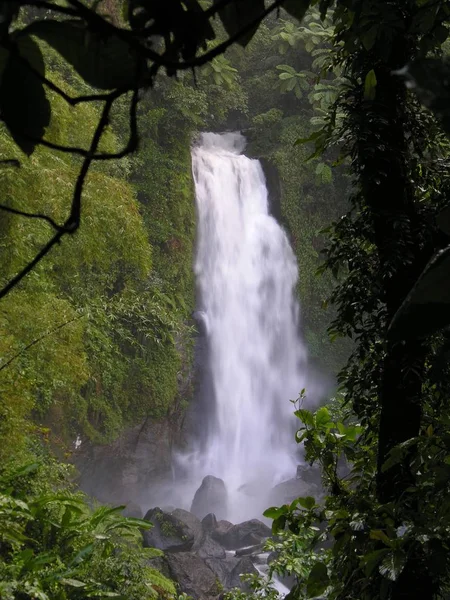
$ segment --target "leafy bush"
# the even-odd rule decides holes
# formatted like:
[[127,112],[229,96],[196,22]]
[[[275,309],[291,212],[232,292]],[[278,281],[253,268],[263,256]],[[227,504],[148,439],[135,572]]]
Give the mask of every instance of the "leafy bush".
[[67,481],[67,467],[47,462],[47,464],[34,463],[23,466],[4,469],[0,476],[0,597],[5,600],[26,599],[49,600],[78,600],[82,598],[126,598],[130,600],[144,600],[152,598],[172,598],[175,594],[174,584],[156,570],[148,566],[148,560],[160,555],[161,551],[141,547],[141,530],[150,528],[151,524],[140,519],[122,517],[121,512],[124,507],[90,507],[84,494],[72,492]]

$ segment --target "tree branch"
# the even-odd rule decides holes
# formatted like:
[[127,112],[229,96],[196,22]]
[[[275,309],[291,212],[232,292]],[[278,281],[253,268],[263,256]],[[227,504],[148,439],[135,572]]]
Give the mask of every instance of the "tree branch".
[[[66,0],[77,9],[78,13],[86,22],[103,30],[106,34],[115,36],[124,41],[141,55],[159,65],[174,71],[181,70],[186,70],[202,66],[227,50],[232,45],[261,22],[268,15],[283,4],[286,0],[276,0],[257,17],[250,22],[234,35],[206,53],[188,61],[173,61],[165,56],[166,53],[161,55],[154,51],[144,46],[137,40],[132,32],[120,28],[107,21],[100,16],[93,12],[79,0]],[[218,4],[204,13],[213,16],[219,9]],[[230,0],[224,1],[220,3],[220,7],[227,5]]]
[[86,315],[77,315],[77,316],[61,324],[50,330],[47,330],[47,332],[38,338],[37,338],[24,347],[17,353],[10,358],[4,365],[0,366],[0,372],[4,369],[8,367],[11,363],[32,347],[47,337],[71,323],[81,318]]
[[16,215],[23,216],[29,218],[34,218],[44,220],[49,223],[52,227],[58,231],[64,230],[64,228],[59,225],[50,217],[44,214],[36,213],[30,213],[23,211],[7,206],[3,204],[0,204],[0,210],[11,213]]

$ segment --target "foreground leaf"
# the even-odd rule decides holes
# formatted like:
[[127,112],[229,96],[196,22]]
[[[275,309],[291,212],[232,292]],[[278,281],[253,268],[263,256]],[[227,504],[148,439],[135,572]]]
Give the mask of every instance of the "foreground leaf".
[[[218,11],[219,16],[228,35],[232,37],[236,35],[245,28],[260,17],[263,13],[265,9],[264,0],[234,0]],[[259,23],[258,23],[244,34],[239,36],[238,43],[244,47],[248,44],[258,29]],[[216,4],[218,0],[213,0]]]
[[95,32],[87,30],[84,24],[78,21],[58,21],[37,21],[28,27],[24,31],[37,37],[52,46],[78,73],[89,85],[102,89],[111,89],[119,87],[132,87],[136,81],[136,75],[139,65],[143,66],[142,59],[135,54],[125,42],[115,37],[105,37]]
[[38,140],[42,139],[46,127],[50,124],[51,112],[50,104],[46,96],[44,86],[38,75],[31,70],[22,59],[26,59],[29,65],[41,76],[45,76],[45,63],[40,49],[37,43],[28,37],[24,37],[17,46],[18,56],[10,52],[2,77],[0,87],[0,109],[2,118],[15,141],[25,154],[31,155],[35,148]]

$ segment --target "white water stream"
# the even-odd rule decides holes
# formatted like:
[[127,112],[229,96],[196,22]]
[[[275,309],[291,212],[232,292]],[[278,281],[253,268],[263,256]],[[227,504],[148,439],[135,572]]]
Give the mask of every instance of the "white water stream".
[[218,134],[206,133],[192,152],[198,219],[197,246],[195,272],[208,343],[214,407],[208,440],[202,452],[188,458],[193,477],[198,485],[203,476],[209,474],[222,478],[227,486],[230,505],[228,518],[234,522],[255,516],[267,506],[265,492],[281,480],[295,476],[296,463],[295,452],[293,406],[288,400],[297,398],[305,383],[306,352],[299,336],[299,306],[293,294],[298,275],[296,260],[285,232],[269,213],[268,196],[265,178],[259,161],[250,159],[241,153],[245,146],[245,138],[237,133]]

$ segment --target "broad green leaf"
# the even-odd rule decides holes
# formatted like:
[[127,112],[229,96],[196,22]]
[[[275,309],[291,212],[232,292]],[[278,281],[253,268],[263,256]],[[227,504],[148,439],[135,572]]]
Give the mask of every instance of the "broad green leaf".
[[274,535],[276,534],[280,531],[284,530],[286,524],[286,520],[287,520],[285,515],[281,515],[273,521],[272,526],[272,532]]
[[322,562],[316,562],[309,574],[306,587],[307,587],[307,593],[309,598],[321,595],[325,591],[329,585],[329,579],[326,565]]
[[271,507],[265,510],[263,513],[264,516],[271,519],[276,519],[282,515],[286,513],[288,508],[287,505],[285,505],[281,507]]
[[[29,136],[35,140],[40,140],[44,136],[45,128],[50,124],[51,108],[44,87],[38,76],[31,71],[18,57],[11,53],[8,58],[2,76],[0,87],[0,110],[2,118],[15,141],[25,154],[31,155],[35,148],[37,142],[27,138]],[[29,37],[24,37],[18,44],[18,52],[22,58],[27,60],[30,66],[41,76],[45,76],[45,65],[39,45]]]
[[96,88],[105,89],[111,89],[119,87],[132,87],[136,82],[136,76],[139,66],[144,67],[143,62],[125,42],[115,37],[105,37],[96,32],[88,30],[83,23],[76,21],[66,21],[60,22],[52,20],[38,21],[25,28],[24,32],[35,36],[52,46],[77,72],[88,84]]
[[388,537],[384,531],[380,530],[373,530],[371,531],[370,532],[370,538],[372,539],[379,540],[386,544],[387,546],[391,546],[392,543],[389,537]]
[[306,496],[308,497],[301,497],[297,499],[299,505],[308,510],[312,509],[316,504],[315,498],[310,496]]
[[390,552],[383,560],[379,568],[380,574],[392,581],[396,581],[403,569],[406,563],[406,555],[400,551]]
[[[324,406],[317,410],[315,417],[315,422],[317,427],[319,428],[323,428],[331,422],[331,418],[330,415],[328,408]],[[322,163],[325,168],[327,166],[326,165]]]
[[376,25],[372,27],[371,27],[368,31],[361,35],[361,42],[364,47],[367,51],[370,51],[373,47],[376,41],[379,27],[380,26]]
[[385,555],[390,552],[388,548],[382,548],[384,549],[377,550],[363,556],[361,560],[364,566],[366,576],[370,577],[374,570],[378,565]]
[[372,68],[367,74],[365,78],[364,89],[364,98],[371,101],[375,99],[377,81],[375,72]]
[[294,413],[305,425],[310,426],[314,426],[314,417],[313,415],[309,410],[305,409],[300,409],[294,412]]
[[[264,0],[231,0],[229,3],[218,11],[219,16],[227,33],[231,37],[236,36],[240,32],[262,16],[265,9]],[[238,43],[244,47],[248,44],[258,29],[259,23],[257,22],[251,29],[244,34],[239,36]],[[214,0],[215,4],[218,0]]]
[[77,588],[85,587],[87,583],[74,579],[69,578],[65,578],[60,580],[62,584]]

